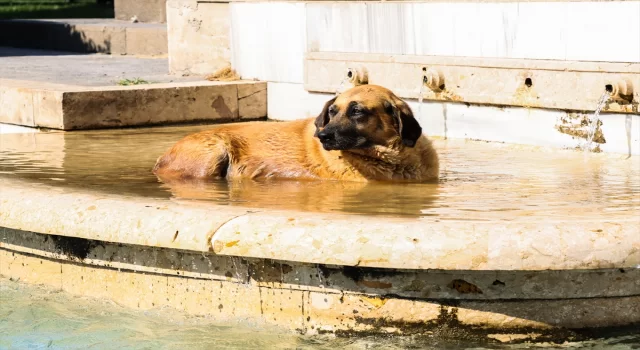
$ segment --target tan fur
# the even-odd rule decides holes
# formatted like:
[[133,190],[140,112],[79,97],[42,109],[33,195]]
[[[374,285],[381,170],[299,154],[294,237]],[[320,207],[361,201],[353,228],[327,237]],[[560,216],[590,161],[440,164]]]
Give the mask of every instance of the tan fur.
[[[219,178],[224,177],[232,179],[247,178],[329,179],[348,181],[374,181],[403,180],[428,181],[438,179],[438,157],[430,141],[422,134],[412,148],[402,144],[399,131],[402,127],[401,122],[384,111],[384,101],[388,101],[404,113],[411,114],[409,106],[384,87],[365,85],[348,90],[333,101],[334,109],[346,110],[351,101],[356,101],[373,112],[367,123],[359,123],[356,128],[376,143],[369,148],[348,150],[325,150],[315,133],[324,128],[315,126],[313,118],[289,122],[252,122],[217,126],[209,130],[190,135],[179,141],[166,153],[159,158],[153,170],[162,180]],[[342,112],[329,123],[336,125],[352,123]]]

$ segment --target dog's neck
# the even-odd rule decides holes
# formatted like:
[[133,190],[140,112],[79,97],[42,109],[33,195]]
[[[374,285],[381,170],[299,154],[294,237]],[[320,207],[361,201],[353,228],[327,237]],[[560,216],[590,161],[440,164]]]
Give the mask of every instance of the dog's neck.
[[[410,148],[404,145],[400,137],[393,139],[386,145],[375,145],[366,148],[349,150],[342,152],[358,156],[364,157],[391,165],[399,166],[419,163],[420,159],[415,158],[420,154],[419,150],[422,146],[423,136],[418,140],[413,148]],[[417,147],[418,152],[415,151]]]
[[379,145],[375,145],[367,148],[348,150],[342,151],[343,155],[348,157],[363,158],[363,160],[377,162],[386,163],[392,165],[398,165],[403,163],[402,149],[399,147],[392,147]]

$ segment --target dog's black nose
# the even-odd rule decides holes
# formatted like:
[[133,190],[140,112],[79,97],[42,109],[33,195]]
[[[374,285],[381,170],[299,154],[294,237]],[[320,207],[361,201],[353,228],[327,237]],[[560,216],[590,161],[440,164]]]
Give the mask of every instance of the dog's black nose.
[[321,142],[325,142],[334,140],[335,136],[334,137],[334,133],[323,130],[318,133],[318,138],[319,138]]

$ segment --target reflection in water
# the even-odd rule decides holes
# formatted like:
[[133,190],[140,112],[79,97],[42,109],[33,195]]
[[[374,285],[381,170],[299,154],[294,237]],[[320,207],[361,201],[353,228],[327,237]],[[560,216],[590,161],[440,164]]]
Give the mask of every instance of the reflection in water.
[[401,337],[367,337],[359,338],[305,337],[270,329],[258,329],[247,325],[221,324],[212,319],[199,317],[189,317],[169,308],[150,311],[139,311],[123,308],[112,303],[88,298],[74,297],[62,292],[53,292],[37,287],[25,285],[0,278],[0,348],[5,349],[177,349],[385,349],[478,349],[574,349],[579,348],[619,350],[639,349],[640,345],[640,335],[626,335],[580,343],[550,344],[535,346],[529,344],[511,345],[476,344],[461,340],[445,340],[423,336]]
[[[422,209],[431,205],[437,197],[438,186],[433,184],[426,185],[418,184],[400,184],[395,186],[349,182],[325,181],[269,181],[265,182],[245,181],[219,181],[205,182],[183,181],[162,184],[162,188],[167,188],[175,198],[183,198],[214,201],[218,203],[251,207],[263,207],[290,210],[300,210],[316,212],[345,212],[359,214],[385,214],[397,216],[424,216]],[[419,192],[419,200],[409,194],[409,190]]]
[[195,200],[257,208],[290,209],[319,212],[341,212],[372,215],[431,217],[435,220],[525,220],[587,218],[605,213],[610,217],[636,215],[640,210],[640,157],[597,154],[584,155],[575,151],[553,151],[531,147],[457,140],[435,140],[442,163],[442,178],[438,184],[394,184],[372,183],[368,184],[325,181],[268,181],[264,182],[240,181],[226,181],[162,183],[150,172],[156,158],[183,136],[212,126],[189,126],[160,128],[94,131],[63,133],[16,134],[0,136],[0,177],[10,177],[54,186],[105,192],[131,196]]

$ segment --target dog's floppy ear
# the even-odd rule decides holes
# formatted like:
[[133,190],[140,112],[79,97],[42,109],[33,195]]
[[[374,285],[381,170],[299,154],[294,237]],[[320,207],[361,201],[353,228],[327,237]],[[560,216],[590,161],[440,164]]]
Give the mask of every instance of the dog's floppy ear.
[[317,117],[315,120],[316,131],[317,133],[317,130],[324,127],[329,121],[329,110],[330,106],[334,103],[337,97],[334,97],[327,102],[326,102],[321,112]]
[[399,99],[398,98],[394,110],[394,117],[396,118],[398,125],[398,131],[401,137],[403,145],[410,147],[414,147],[417,141],[422,134],[422,128],[414,116],[411,109],[407,103]]

